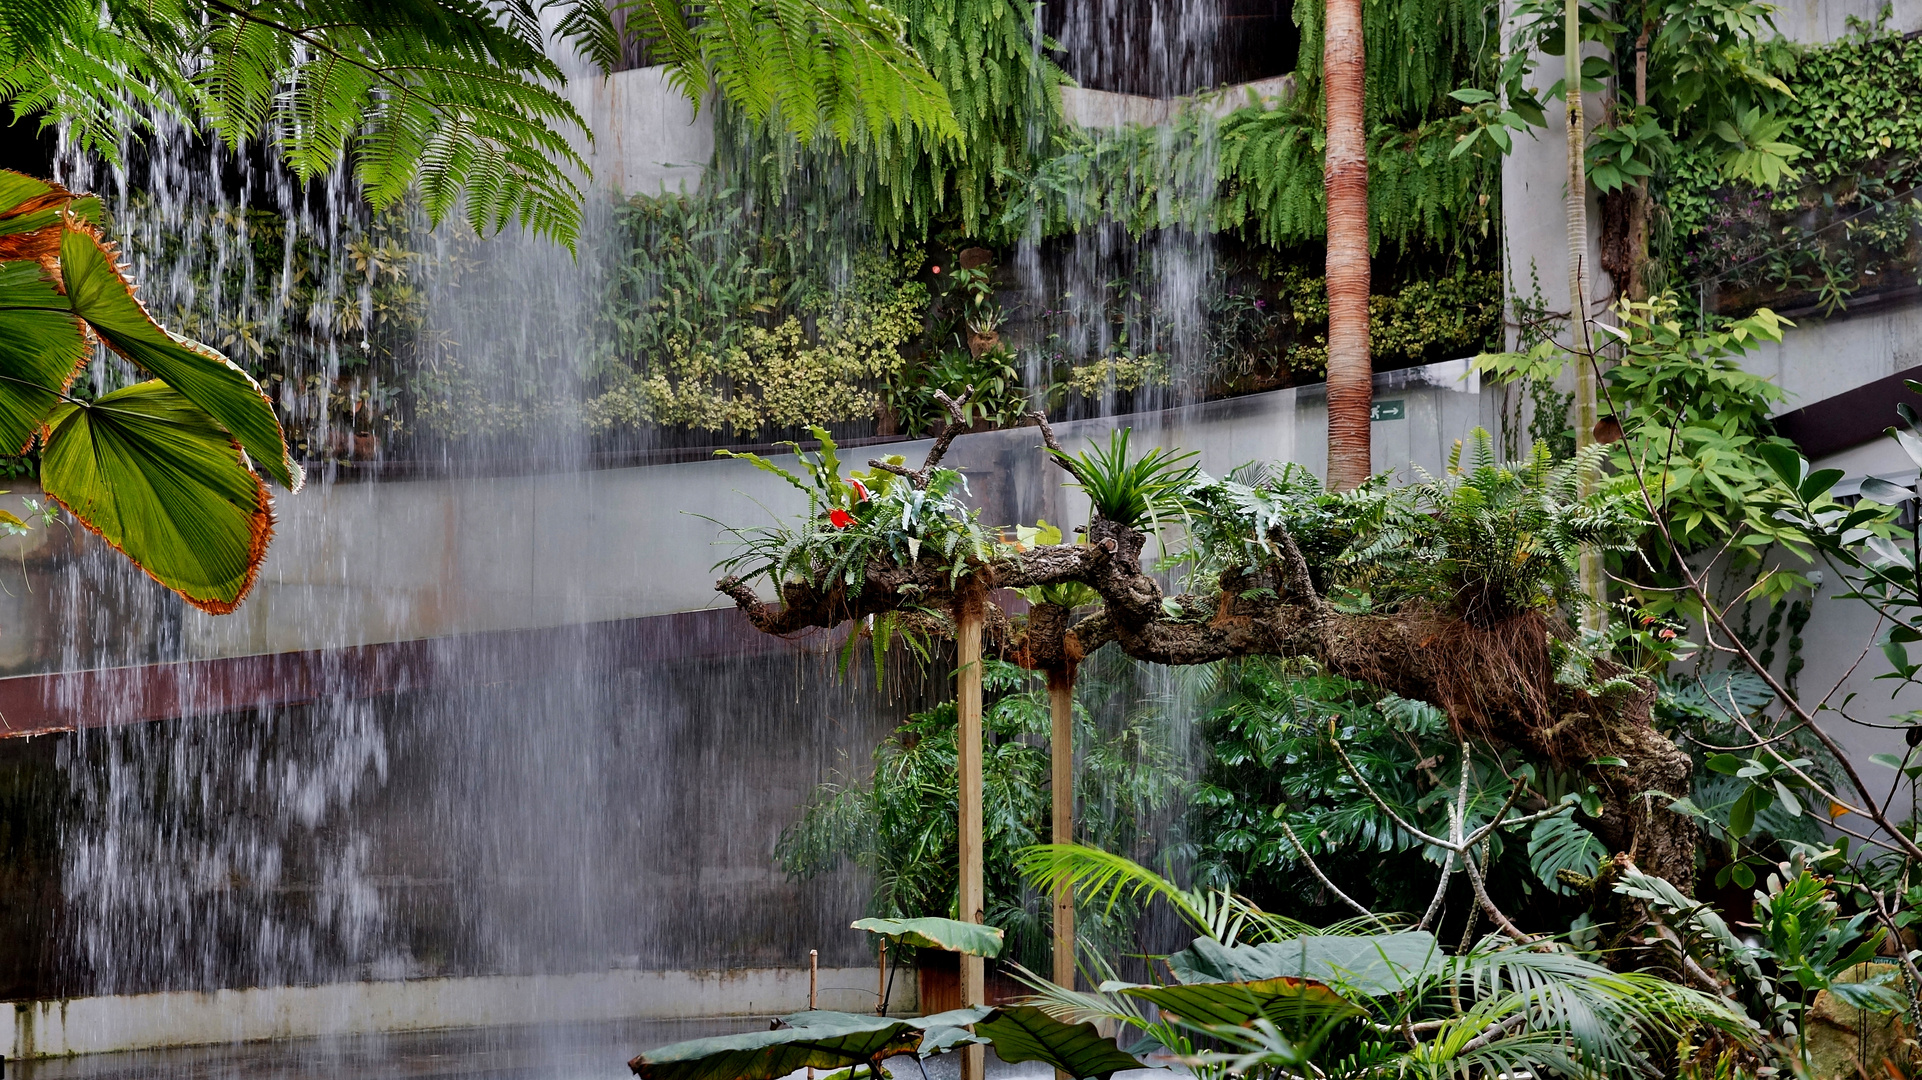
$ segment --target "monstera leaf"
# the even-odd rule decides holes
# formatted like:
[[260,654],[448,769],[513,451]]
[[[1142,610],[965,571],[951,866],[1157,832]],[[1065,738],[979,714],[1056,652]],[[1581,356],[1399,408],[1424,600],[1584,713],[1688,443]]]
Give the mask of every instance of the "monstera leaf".
[[1004,940],[1004,932],[998,927],[941,918],[916,918],[902,919],[866,918],[853,922],[852,928],[872,932],[912,946],[945,950],[987,957],[995,957],[1000,953]]
[[1326,984],[1295,977],[1279,977],[1248,982],[1213,982],[1160,986],[1107,983],[1101,989],[1106,992],[1116,991],[1151,1002],[1167,1014],[1200,1028],[1245,1027],[1260,1016],[1275,1021],[1318,1023],[1326,1020],[1361,1015],[1363,1011]]
[[[214,614],[232,610],[251,588],[271,535],[269,499],[252,467],[294,491],[302,481],[268,399],[250,376],[210,348],[172,335],[151,320],[96,231],[101,219],[99,201],[17,173],[0,171],[0,452],[23,453],[37,436],[41,442],[43,487],[65,508],[187,601]],[[117,391],[91,403],[67,394],[96,341],[160,380]]]
[[1168,957],[1169,969],[1181,983],[1240,982],[1288,977],[1326,983],[1373,997],[1395,993],[1410,982],[1434,976],[1445,961],[1435,936],[1421,930],[1396,933],[1364,935],[1308,935],[1257,946],[1243,945],[1227,946],[1207,938],[1196,939],[1189,947]]
[[642,1053],[628,1063],[635,1074],[648,1080],[772,1080],[806,1068],[833,1070],[859,1064],[875,1066],[886,1057],[914,1051],[922,1036],[915,1021],[840,1013],[821,1012],[808,1014],[808,1023],[773,1030],[693,1040]]
[[989,1040],[1002,1061],[1011,1064],[1029,1061],[1042,1061],[1078,1080],[1096,1079],[1107,1080],[1114,1072],[1143,1068],[1142,1061],[1120,1050],[1111,1039],[1101,1036],[1092,1023],[1069,1024],[1053,1018],[1035,1006],[1011,1006],[997,1009],[991,1017],[974,1025],[976,1032]]

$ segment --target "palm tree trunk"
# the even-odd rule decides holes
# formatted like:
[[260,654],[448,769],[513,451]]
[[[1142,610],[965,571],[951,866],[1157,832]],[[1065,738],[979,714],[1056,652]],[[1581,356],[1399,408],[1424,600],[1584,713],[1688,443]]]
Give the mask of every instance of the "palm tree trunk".
[[1328,482],[1331,489],[1348,490],[1363,482],[1372,472],[1371,445],[1372,371],[1370,354],[1368,305],[1370,289],[1368,182],[1364,122],[1364,44],[1360,0],[1327,0],[1324,21],[1324,95],[1327,125],[1325,167],[1327,214],[1326,278],[1329,303],[1328,360]]
[[[982,655],[981,647],[984,616],[982,588],[971,581],[956,599],[958,745],[959,907],[957,918],[964,922],[984,922],[983,839]],[[965,953],[961,955],[962,1007],[985,1005],[985,970],[982,956]],[[971,1044],[962,1050],[961,1080],[985,1080],[985,1051],[979,1044]]]
[[[1579,0],[1565,0],[1565,96],[1567,104],[1566,205],[1570,306],[1569,327],[1571,353],[1576,361],[1574,434],[1578,450],[1592,445],[1598,416],[1598,387],[1588,315],[1587,262],[1588,257],[1587,188],[1584,154],[1586,137],[1581,80],[1582,59],[1579,26]],[[1606,580],[1600,551],[1592,547],[1582,549],[1579,564],[1579,588],[1593,602],[1583,613],[1584,626],[1598,630],[1606,626]],[[1586,474],[1582,481],[1582,495],[1592,494],[1596,478]]]

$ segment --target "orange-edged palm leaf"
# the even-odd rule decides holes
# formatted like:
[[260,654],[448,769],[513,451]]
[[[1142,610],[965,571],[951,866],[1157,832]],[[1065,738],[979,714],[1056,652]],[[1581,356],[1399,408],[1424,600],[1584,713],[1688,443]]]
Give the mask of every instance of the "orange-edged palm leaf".
[[71,310],[111,349],[161,379],[224,426],[268,476],[293,491],[301,485],[301,468],[292,460],[270,402],[253,377],[210,348],[173,335],[156,324],[133,295],[132,286],[119,271],[111,254],[89,228],[66,225],[58,249],[61,273]]
[[264,483],[246,466],[238,444],[207,413],[163,381],[148,381],[107,394],[92,403],[64,402],[54,408],[44,433],[41,479],[45,491],[89,528],[127,555],[153,578],[205,612],[220,614],[232,611],[252,587],[272,533],[270,502]]
[[0,262],[0,453],[21,454],[90,354],[88,339],[45,266],[34,258]]

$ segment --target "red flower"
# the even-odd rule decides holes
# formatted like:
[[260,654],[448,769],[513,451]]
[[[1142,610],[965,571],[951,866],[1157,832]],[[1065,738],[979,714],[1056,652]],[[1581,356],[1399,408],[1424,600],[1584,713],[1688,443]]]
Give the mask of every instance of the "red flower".
[[829,512],[830,523],[837,529],[844,529],[853,523],[856,519],[846,510],[835,508]]
[[860,481],[851,479],[847,482],[859,501],[869,501],[870,497],[870,493]]
[[1663,640],[1673,640],[1676,636],[1676,632],[1672,629],[1665,628],[1657,635]]

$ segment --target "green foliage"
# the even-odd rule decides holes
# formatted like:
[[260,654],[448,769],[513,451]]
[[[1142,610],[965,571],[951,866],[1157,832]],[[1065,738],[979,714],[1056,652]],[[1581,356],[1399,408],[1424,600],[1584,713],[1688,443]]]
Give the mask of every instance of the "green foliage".
[[845,201],[850,189],[862,196],[866,223],[889,240],[921,242],[938,226],[955,228],[964,236],[1010,241],[1016,233],[996,221],[1003,171],[1026,169],[1031,159],[1030,124],[1044,134],[1059,121],[1059,88],[1066,80],[1058,68],[1034,47],[1034,7],[1023,0],[895,0],[872,9],[897,21],[905,44],[927,67],[952,110],[951,130],[923,129],[857,133],[834,144],[806,144],[793,124],[771,130],[763,116],[748,109],[739,125],[728,124],[740,146],[723,148],[723,169],[774,206]]
[[[806,495],[809,507],[800,521],[777,520],[776,525],[754,529],[724,528],[739,543],[739,550],[716,567],[749,582],[764,576],[776,588],[788,580],[804,580],[827,590],[839,586],[859,588],[871,560],[886,559],[902,565],[926,558],[938,560],[957,581],[971,561],[984,561],[993,555],[996,538],[979,524],[978,515],[959,500],[967,484],[961,472],[943,467],[932,470],[926,488],[917,488],[895,474],[878,469],[841,476],[835,443],[824,428],[811,428],[820,448],[812,458],[793,443],[801,475],[756,454],[719,450],[716,455],[744,459],[780,477]],[[886,460],[899,466],[902,457],[893,454]]]
[[1580,550],[1586,546],[1620,551],[1639,523],[1626,492],[1618,489],[1583,496],[1582,487],[1597,471],[1602,451],[1593,446],[1557,466],[1544,447],[1537,447],[1528,462],[1497,464],[1488,432],[1476,430],[1471,468],[1461,467],[1462,444],[1457,443],[1446,472],[1413,487],[1417,523],[1433,523],[1417,533],[1433,583],[1466,618],[1487,623],[1524,611],[1581,602],[1576,583]]
[[699,106],[712,83],[754,122],[774,122],[805,143],[825,134],[844,144],[857,137],[951,139],[960,135],[945,88],[906,47],[901,20],[886,7],[857,0],[809,0],[805,3],[781,3],[770,0],[704,0],[685,7],[660,0],[623,0],[635,29],[670,66],[670,78]]
[[[1285,819],[1317,864],[1352,896],[1374,898],[1377,910],[1419,910],[1428,903],[1440,853],[1429,851],[1362,792],[1328,743],[1327,724],[1332,718],[1341,744],[1368,784],[1406,820],[1436,835],[1447,834],[1447,811],[1459,773],[1459,744],[1441,710],[1301,665],[1254,659],[1235,662],[1223,676],[1225,690],[1201,721],[1208,756],[1190,799],[1189,833],[1196,848],[1194,879],[1214,888],[1241,890],[1274,910],[1296,910],[1325,902],[1281,824]],[[1565,866],[1592,875],[1595,866],[1572,858],[1551,864],[1537,852],[1542,829],[1553,822],[1570,845],[1591,837],[1566,814],[1538,825],[1526,852],[1499,833],[1491,837],[1492,881],[1521,882],[1531,876],[1561,893],[1553,872]],[[1486,822],[1505,800],[1515,762],[1478,754],[1471,769],[1468,809],[1469,829]],[[1544,782],[1543,799],[1551,804],[1563,792]]]
[[[1392,293],[1383,291],[1369,297],[1371,359],[1377,371],[1459,358],[1500,344],[1503,317],[1500,274],[1492,272],[1460,271],[1444,276],[1416,278]],[[1325,278],[1297,269],[1284,271],[1277,284],[1290,312],[1294,333],[1285,358],[1290,369],[1301,375],[1325,374],[1328,309]]]
[[[271,404],[252,377],[212,349],[169,333],[151,319],[95,229],[102,215],[98,201],[13,172],[0,172],[0,239],[13,258],[0,262],[0,443],[21,452],[37,441],[41,454],[41,484],[50,496],[166,586],[196,606],[216,614],[231,611],[250,589],[273,528],[268,493],[253,467],[290,489],[298,489],[303,476],[288,451]],[[158,377],[87,401],[68,392],[95,341],[139,370]]]
[[[1455,956],[1438,955],[1432,935],[1404,933],[1357,934],[1358,926],[1338,927],[1332,939],[1276,922],[1274,943],[1250,948],[1212,934],[1167,963],[1176,983],[1158,988],[1110,982],[1093,992],[1076,992],[1031,979],[1040,1006],[1062,1021],[1107,1020],[1131,1029],[1168,1052],[1197,1061],[1205,1069],[1275,1068],[1331,1077],[1373,1077],[1418,1074],[1477,1075],[1496,1071],[1629,1076],[1654,1066],[1683,1034],[1706,1027],[1739,1045],[1753,1046],[1754,1033],[1746,1018],[1722,1001],[1648,974],[1615,972],[1565,951],[1527,949],[1491,935]],[[1115,889],[1117,881],[1140,894],[1181,899],[1188,891],[1137,866],[1118,874],[1056,848],[1023,856],[1037,888],[1069,876],[1081,878],[1086,895]],[[1313,973],[1329,976],[1329,982],[1270,982],[1259,975]],[[1226,1040],[1228,1053],[1195,1054],[1203,1039]],[[1170,999],[1170,1009],[1150,1018],[1140,1001]],[[1235,897],[1222,906],[1252,908]]]
[[1246,468],[1221,481],[1207,479],[1189,489],[1190,510],[1181,559],[1196,584],[1227,572],[1250,573],[1277,565],[1279,552],[1272,530],[1284,527],[1307,556],[1317,587],[1338,600],[1386,612],[1410,601],[1428,603],[1475,620],[1496,620],[1524,611],[1581,603],[1573,588],[1578,550],[1588,543],[1618,549],[1633,535],[1638,519],[1632,507],[1637,498],[1618,484],[1581,495],[1584,477],[1594,477],[1603,451],[1597,448],[1557,465],[1542,446],[1523,462],[1497,463],[1487,431],[1473,432],[1473,460],[1463,468],[1459,443],[1445,474],[1397,489],[1380,476],[1348,493],[1324,492],[1315,476],[1293,466]]
[[[1369,131],[1368,164],[1371,250],[1386,244],[1402,250],[1425,248],[1452,252],[1473,247],[1490,235],[1499,193],[1499,153],[1477,147],[1461,155],[1454,152],[1469,127],[1460,116],[1440,116],[1408,129],[1378,124]],[[1280,248],[1312,242],[1325,236],[1326,211],[1321,161],[1322,119],[1304,103],[1300,108],[1240,109],[1219,123],[1218,166],[1223,187],[1216,214],[1217,226]]]
[[1754,504],[1767,480],[1753,449],[1768,438],[1768,415],[1785,392],[1767,379],[1744,370],[1740,359],[1764,343],[1780,342],[1785,322],[1766,310],[1707,329],[1684,322],[1674,296],[1660,296],[1646,303],[1625,302],[1618,310],[1623,350],[1621,361],[1607,371],[1608,395],[1626,435],[1611,456],[1618,471],[1641,468],[1683,550],[1695,551],[1744,527],[1738,546],[1752,550],[1783,539],[1783,531]]
[[598,348],[603,391],[585,408],[588,428],[597,433],[654,424],[745,435],[763,430],[866,418],[875,413],[878,385],[904,377],[904,347],[920,336],[928,290],[915,278],[923,260],[918,249],[861,248],[842,260],[834,251],[810,250],[802,221],[776,228],[732,192],[631,199],[616,211],[616,242],[601,308],[603,336]]
[[[303,180],[331,171],[346,160],[370,201],[383,208],[413,190],[436,221],[461,206],[476,232],[492,232],[514,220],[572,246],[579,228],[581,191],[572,177],[586,168],[570,139],[586,134],[585,123],[562,91],[566,75],[547,50],[571,47],[605,69],[617,61],[621,44],[608,7],[597,0],[517,0],[489,6],[465,0],[262,0],[252,3],[37,1],[9,4],[0,22],[0,95],[19,117],[40,114],[43,124],[64,124],[81,147],[113,158],[126,131],[149,128],[156,114],[207,125],[231,148],[264,139]],[[654,0],[624,4],[633,30],[650,39],[675,80],[698,104],[710,84],[755,118],[774,116],[804,139],[824,130],[842,141],[918,134],[938,142],[960,136],[943,88],[902,41],[900,23],[887,9],[856,0],[704,0],[687,8]]]
[[977,357],[965,349],[947,349],[931,362],[904,366],[889,380],[882,393],[883,407],[894,417],[899,433],[914,436],[934,434],[952,420],[946,408],[934,395],[938,390],[957,400],[968,389],[974,392],[963,407],[964,422],[970,426],[981,421],[1000,427],[1016,427],[1031,409],[1014,354],[1006,348],[994,348]]
[[1889,988],[1873,983],[1841,983],[1838,978],[1849,969],[1874,958],[1887,930],[1880,927],[1869,928],[1872,912],[1860,912],[1844,920],[1826,882],[1805,868],[1784,866],[1787,876],[1771,875],[1766,893],[1757,893],[1754,915],[1769,953],[1778,965],[1783,979],[1794,983],[1807,995],[1826,990],[1859,1007],[1877,1006],[1879,1011],[1891,1011],[1897,999]]
[[239,5],[194,2],[97,4],[58,0],[7,13],[0,41],[0,93],[18,117],[39,113],[44,124],[65,124],[80,147],[114,158],[125,132],[148,127],[155,113],[208,124],[230,148],[265,138],[302,180],[331,171],[347,159],[371,203],[388,206],[417,184],[425,207],[438,219],[461,205],[476,231],[492,231],[515,219],[571,245],[578,228],[580,191],[569,174],[585,165],[568,140],[586,124],[558,88],[564,73],[544,52],[543,9],[565,8],[574,20],[561,24],[561,38],[612,31],[598,5],[517,0],[493,10],[459,0],[275,0]]
[[[1246,106],[1218,121],[1199,111],[1182,112],[1165,128],[1128,127],[1099,133],[1075,129],[1059,133],[1054,153],[1021,176],[1001,219],[1010,228],[1038,219],[1044,235],[1087,229],[1112,220],[1135,234],[1176,227],[1229,231],[1280,248],[1317,242],[1326,234],[1319,103],[1301,96],[1274,107]],[[1473,248],[1489,235],[1499,191],[1498,152],[1451,153],[1467,126],[1453,116],[1426,121],[1412,130],[1380,125],[1370,130],[1369,151],[1371,244],[1455,252]]]
[[345,215],[331,244],[267,210],[229,211],[191,204],[173,209],[178,228],[156,228],[161,212],[151,196],[135,193],[104,232],[115,241],[124,259],[170,289],[149,289],[144,300],[157,317],[180,334],[224,351],[258,380],[281,408],[289,448],[309,461],[347,457],[351,435],[400,436],[413,426],[411,412],[423,377],[449,358],[426,324],[426,280],[430,273],[471,274],[476,244],[471,236],[444,236],[434,261],[423,252],[425,237],[400,206],[361,218]]
[[1194,452],[1172,452],[1156,447],[1133,459],[1129,453],[1130,427],[1113,431],[1106,446],[1097,445],[1076,456],[1050,448],[1049,452],[1077,478],[1074,487],[1088,495],[1094,517],[1128,527],[1151,530],[1179,514],[1182,506],[1181,493],[1200,473],[1191,460],[1197,456]]
[[[1672,222],[1674,240],[1665,256],[1685,278],[1712,277],[1729,306],[1749,307],[1775,293],[1779,307],[1789,298],[1815,293],[1826,313],[1834,314],[1857,289],[1876,287],[1911,271],[1914,221],[1906,194],[1922,168],[1922,118],[1914,104],[1922,88],[1922,42],[1885,30],[1863,29],[1823,45],[1797,47],[1781,75],[1791,95],[1774,104],[1772,115],[1740,113],[1713,125],[1707,142],[1678,155],[1659,191]],[[1755,141],[1771,139],[1799,148],[1800,186],[1786,191],[1769,187],[1766,173],[1732,183],[1720,149],[1738,155],[1752,152]]]
[[814,1010],[780,1018],[773,1030],[687,1041],[645,1052],[629,1062],[635,1074],[649,1080],[774,1080],[802,1069],[846,1067],[844,1072],[830,1074],[853,1080],[856,1068],[866,1067],[868,1080],[887,1076],[880,1063],[889,1056],[915,1052],[922,1058],[970,1043],[989,1043],[1004,1063],[1041,1061],[1072,1077],[1106,1080],[1115,1072],[1143,1067],[1138,1058],[1119,1050],[1091,1024],[1064,1024],[1031,1005],[965,1008],[925,1017],[900,1019]]
[[854,921],[851,928],[868,931],[916,948],[931,948],[989,957],[997,956],[1004,943],[1004,933],[999,929],[972,922],[930,917],[900,919],[868,918]]
[[[876,875],[877,886],[869,909],[886,918],[953,913],[958,885],[956,814],[956,712],[951,702],[913,716],[875,750],[868,779],[821,785],[777,843],[777,857],[787,873],[810,877],[848,860]],[[1010,954],[1039,965],[1047,957],[1051,931],[1046,917],[1029,910],[1047,903],[1023,888],[1014,864],[1015,852],[1046,836],[1050,812],[1049,753],[1042,743],[1050,729],[1047,695],[1034,676],[992,659],[985,670],[985,689],[998,696],[984,711],[984,873],[988,923],[1008,931]],[[1124,845],[1134,842],[1134,821],[1165,804],[1177,785],[1168,749],[1151,729],[1134,723],[1104,735],[1082,708],[1076,708],[1075,739],[1084,759],[1077,778],[1080,834],[1093,842]],[[1078,928],[1085,940],[1114,939],[1133,913],[1086,911]]]
[[[1785,321],[1766,310],[1706,327],[1684,319],[1673,295],[1660,295],[1647,302],[1621,302],[1612,331],[1621,346],[1621,360],[1605,373],[1605,404],[1622,428],[1624,437],[1606,450],[1620,485],[1644,483],[1668,533],[1685,553],[1729,543],[1739,565],[1754,565],[1774,543],[1805,548],[1795,527],[1777,518],[1763,497],[1776,483],[1757,451],[1788,444],[1771,433],[1768,416],[1784,392],[1767,379],[1744,370],[1740,359],[1763,343],[1780,341]],[[1483,354],[1475,366],[1498,380],[1553,380],[1570,360],[1554,341],[1545,340],[1526,353]],[[1647,563],[1665,568],[1669,559],[1657,533],[1644,535],[1646,562],[1633,563],[1628,573],[1635,574]],[[1783,573],[1765,579],[1763,595],[1774,598],[1805,582],[1801,576]],[[1660,616],[1674,607],[1664,595],[1652,594],[1645,600],[1649,613]]]

